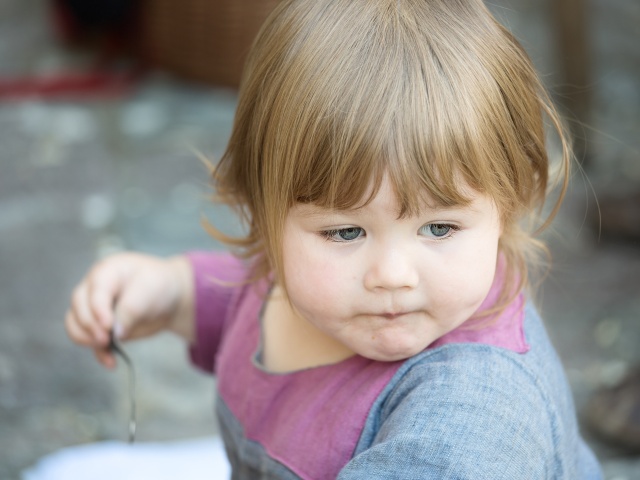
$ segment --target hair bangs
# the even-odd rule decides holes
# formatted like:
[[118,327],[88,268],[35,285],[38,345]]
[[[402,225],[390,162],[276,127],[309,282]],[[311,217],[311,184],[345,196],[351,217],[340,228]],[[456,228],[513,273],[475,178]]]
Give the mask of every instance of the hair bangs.
[[[353,34],[335,43],[335,53],[349,50],[349,55],[323,55],[323,78],[331,80],[322,85],[309,76],[306,83],[314,86],[314,95],[294,100],[296,105],[315,112],[302,113],[299,118],[310,120],[314,125],[302,128],[315,134],[303,136],[310,144],[295,152],[297,176],[291,201],[314,203],[327,208],[348,209],[364,205],[374,197],[383,175],[388,174],[396,192],[401,216],[414,215],[426,204],[445,206],[465,205],[469,202],[468,189],[489,195],[503,213],[528,208],[535,186],[525,180],[535,177],[529,166],[544,150],[538,128],[532,129],[532,138],[522,138],[522,128],[512,120],[523,115],[516,110],[536,111],[537,105],[520,105],[507,87],[513,79],[506,75],[529,75],[526,66],[504,71],[504,61],[496,63],[477,38],[471,38],[456,28],[437,36],[424,26],[434,21],[432,10],[417,23],[413,16],[388,4],[388,10],[382,8],[370,15],[365,23],[351,25]],[[536,151],[530,160],[523,145]],[[514,52],[503,52],[503,58],[518,57]],[[491,23],[480,29],[496,29]],[[535,90],[535,75],[530,87]]]
[[[347,209],[363,206],[375,196],[385,174],[389,175],[398,198],[401,216],[416,214],[426,203],[448,206],[466,204],[469,200],[459,182],[461,173],[471,186],[480,189],[472,180],[478,177],[477,172],[466,172],[465,168],[474,145],[471,136],[460,130],[466,116],[452,111],[452,80],[445,75],[435,49],[424,36],[423,27],[407,20],[407,16],[389,2],[387,10],[381,8],[371,13],[364,22],[350,25],[353,34],[333,39],[307,39],[307,44],[322,43],[322,73],[316,70],[318,63],[296,68],[298,85],[309,86],[281,94],[291,106],[284,111],[296,111],[294,122],[291,115],[277,120],[278,135],[283,136],[293,132],[309,132],[292,139],[283,139],[282,144],[292,147],[286,157],[296,160],[290,185],[290,203],[311,203],[328,208]],[[307,57],[318,60],[318,55],[311,54]]]

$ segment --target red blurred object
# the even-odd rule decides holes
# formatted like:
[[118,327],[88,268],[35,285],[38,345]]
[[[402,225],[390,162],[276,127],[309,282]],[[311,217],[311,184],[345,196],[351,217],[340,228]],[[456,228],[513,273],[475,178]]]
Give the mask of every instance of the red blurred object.
[[[48,99],[64,97],[83,98],[112,98],[127,94],[143,75],[143,70],[135,54],[138,30],[138,0],[51,0],[52,18],[58,36],[62,42],[70,46],[85,48],[94,54],[92,64],[86,71],[65,71],[54,74],[38,75],[10,78],[0,78],[0,99],[19,100],[31,98],[44,98]],[[125,57],[130,65],[127,70],[113,67]]]
[[65,73],[53,75],[25,77],[19,78],[0,78],[0,99],[7,100],[21,100],[33,98],[44,98],[48,99],[69,97],[78,98],[114,98],[127,94],[138,82],[143,73],[139,71],[135,71],[123,73],[117,73],[106,71],[97,70],[88,72],[72,73]]

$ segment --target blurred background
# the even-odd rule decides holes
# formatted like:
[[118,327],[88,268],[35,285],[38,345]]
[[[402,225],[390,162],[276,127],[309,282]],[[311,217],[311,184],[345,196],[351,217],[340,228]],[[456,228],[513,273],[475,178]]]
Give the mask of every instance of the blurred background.
[[[196,150],[215,160],[224,150],[234,113],[237,82],[244,53],[261,20],[277,1],[137,0],[86,1],[0,0],[0,479],[13,480],[43,456],[69,446],[108,440],[126,440],[129,408],[125,366],[111,373],[102,369],[88,352],[70,343],[63,329],[63,320],[72,288],[95,260],[123,248],[170,256],[188,249],[221,249],[199,225],[203,216],[230,230],[237,228],[227,210],[210,205],[207,172],[195,155]],[[636,0],[492,0],[490,7],[524,44],[556,100],[564,107],[573,129],[584,172],[576,169],[566,204],[547,237],[554,256],[554,269],[543,285],[538,301],[552,338],[562,358],[580,411],[596,389],[615,383],[640,360],[640,192],[640,2]],[[213,411],[214,382],[189,367],[183,345],[172,337],[163,337],[126,345],[137,370],[138,440],[163,441],[216,435]],[[600,440],[585,427],[584,434],[602,461],[608,479],[640,479],[640,457]],[[596,198],[602,202],[602,231],[598,227]]]

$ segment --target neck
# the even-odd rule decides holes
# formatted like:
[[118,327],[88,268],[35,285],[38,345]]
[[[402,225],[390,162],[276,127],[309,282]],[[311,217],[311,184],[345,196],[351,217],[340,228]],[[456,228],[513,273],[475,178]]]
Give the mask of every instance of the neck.
[[341,343],[323,332],[303,317],[289,302],[283,289],[276,285],[273,289],[267,301],[262,321],[263,329],[263,341],[262,350],[264,367],[270,371],[282,373],[336,363],[350,357],[355,354]]

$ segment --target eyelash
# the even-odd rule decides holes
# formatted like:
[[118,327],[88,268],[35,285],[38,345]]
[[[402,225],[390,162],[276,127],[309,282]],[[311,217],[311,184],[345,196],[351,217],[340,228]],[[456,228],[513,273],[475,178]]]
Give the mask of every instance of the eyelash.
[[[322,237],[328,241],[332,241],[338,243],[348,243],[353,241],[366,235],[364,231],[361,227],[348,227],[344,228],[327,230],[319,232]],[[449,230],[445,235],[438,237],[435,236],[431,237],[434,241],[443,241],[449,239],[459,231],[460,227],[456,225],[445,223],[431,223],[425,225],[419,229],[419,232],[423,228],[432,226],[445,227],[449,228]],[[356,237],[350,240],[344,239],[336,239],[335,237],[341,232],[349,230],[356,230],[356,229],[360,230],[362,234],[360,234]]]
[[450,230],[444,235],[439,237],[433,236],[432,239],[436,241],[442,241],[446,240],[450,238],[457,233],[461,228],[457,225],[445,223],[431,223],[423,226],[420,230],[423,228],[433,226],[446,227]]
[[365,230],[360,227],[347,227],[345,228],[327,230],[319,232],[322,237],[329,241],[332,241],[338,243],[347,243],[361,237],[363,235],[359,235],[351,240],[341,239],[339,240],[334,237],[342,232],[349,230],[354,230],[359,229],[363,234]]

